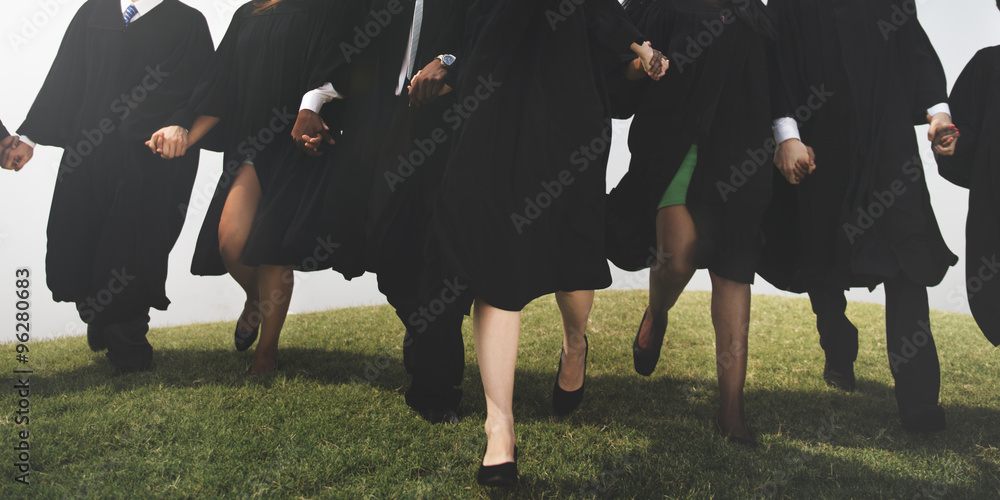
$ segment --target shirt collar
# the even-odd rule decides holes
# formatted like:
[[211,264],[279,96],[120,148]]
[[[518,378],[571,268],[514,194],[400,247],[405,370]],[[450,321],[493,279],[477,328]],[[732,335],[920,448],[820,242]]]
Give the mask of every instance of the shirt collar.
[[129,6],[134,4],[140,15],[145,15],[164,1],[162,0],[137,0],[133,2],[132,0],[120,0],[123,16],[128,6]]

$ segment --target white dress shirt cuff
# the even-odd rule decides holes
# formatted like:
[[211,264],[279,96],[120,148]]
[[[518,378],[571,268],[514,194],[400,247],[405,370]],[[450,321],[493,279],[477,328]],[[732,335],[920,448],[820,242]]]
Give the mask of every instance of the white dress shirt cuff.
[[20,136],[19,138],[20,142],[21,142],[27,145],[33,149],[37,146],[37,144],[26,136]]
[[776,143],[779,144],[791,139],[797,139],[801,140],[801,137],[797,121],[791,117],[784,117],[774,120],[773,127],[772,127]]
[[335,90],[331,83],[327,83],[322,86],[309,92],[304,95],[300,106],[300,110],[310,110],[318,114],[324,105],[336,99],[344,99],[344,96]]
[[949,104],[945,103],[940,103],[928,109],[928,113],[931,117],[939,113],[945,113],[951,116],[951,112]]

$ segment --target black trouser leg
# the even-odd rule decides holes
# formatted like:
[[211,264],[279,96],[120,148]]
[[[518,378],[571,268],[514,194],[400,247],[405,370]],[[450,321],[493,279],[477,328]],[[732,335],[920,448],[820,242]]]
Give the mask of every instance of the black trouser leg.
[[829,289],[817,289],[809,292],[809,296],[813,310],[817,318],[817,327],[820,337],[820,343],[825,352],[827,363],[834,365],[853,365],[857,358],[858,350],[858,330],[846,316],[847,301],[843,290]]
[[914,283],[902,275],[885,282],[886,300],[886,328],[887,350],[890,366],[895,382],[895,393],[900,413],[916,407],[937,405],[940,391],[940,367],[935,343],[930,329],[928,300],[926,287]]
[[409,406],[419,411],[428,409],[443,410],[457,410],[462,396],[461,385],[464,372],[464,343],[461,330],[464,314],[456,307],[451,306],[436,316],[428,311],[430,319],[417,313],[420,318],[416,323],[408,321],[407,335],[404,344],[404,355],[407,371],[412,377],[411,384],[406,393],[406,401]]

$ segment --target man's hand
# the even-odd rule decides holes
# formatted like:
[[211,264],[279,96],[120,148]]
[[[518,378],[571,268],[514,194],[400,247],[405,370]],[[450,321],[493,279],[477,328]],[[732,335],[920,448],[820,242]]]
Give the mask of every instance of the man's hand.
[[153,154],[157,154],[164,159],[172,159],[184,156],[189,146],[189,142],[188,131],[182,127],[178,126],[165,127],[154,133],[150,140],[144,143],[149,147]]
[[24,167],[31,159],[33,155],[33,148],[20,140],[19,136],[11,136],[0,142],[0,168],[17,171]]
[[651,79],[658,81],[662,78],[669,67],[669,62],[666,58],[660,51],[653,49],[651,43],[647,41],[642,45],[633,44],[633,51],[639,56],[643,69]]
[[934,151],[938,154],[944,156],[952,156],[955,152],[959,135],[957,127],[953,124],[950,116],[946,113],[938,113],[933,116],[927,114],[927,120],[930,125],[928,133],[928,140],[932,142]]
[[330,132],[328,126],[316,112],[306,109],[304,109],[299,112],[291,133],[292,138],[298,147],[310,156],[321,156],[320,146],[324,143],[331,145],[336,143]]
[[791,184],[798,185],[804,180],[806,176],[813,173],[816,169],[815,160],[815,154],[812,148],[807,146],[797,139],[790,139],[783,142],[775,153],[774,162],[780,171]]
[[408,94],[413,105],[420,106],[432,103],[438,97],[451,91],[451,87],[446,84],[445,80],[449,74],[448,69],[440,59],[435,59],[415,74],[411,81]]

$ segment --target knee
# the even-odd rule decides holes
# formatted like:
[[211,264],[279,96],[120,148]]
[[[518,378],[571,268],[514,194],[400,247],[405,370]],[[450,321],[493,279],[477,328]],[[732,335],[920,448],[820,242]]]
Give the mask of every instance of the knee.
[[225,227],[220,225],[218,236],[219,242],[219,251],[223,260],[228,261],[235,261],[240,260],[245,243],[245,239],[235,231],[229,230]]
[[650,271],[656,281],[664,285],[685,285],[689,280],[695,271],[695,265],[688,259],[682,258],[679,256],[674,256],[655,266]]

